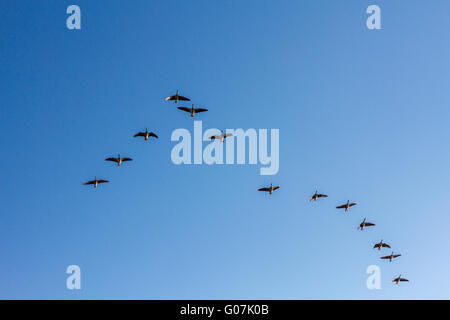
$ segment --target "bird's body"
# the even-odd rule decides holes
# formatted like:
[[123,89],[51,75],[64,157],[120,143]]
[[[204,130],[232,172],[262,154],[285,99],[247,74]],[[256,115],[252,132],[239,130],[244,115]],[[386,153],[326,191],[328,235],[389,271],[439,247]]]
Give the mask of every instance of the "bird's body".
[[186,97],[182,96],[178,94],[178,90],[177,90],[175,95],[170,96],[164,99],[167,101],[174,101],[177,105],[178,101],[190,101],[190,99]]
[[274,191],[280,188],[280,186],[273,186],[271,182],[270,187],[265,187],[258,189],[258,191],[262,191],[269,192],[269,195],[272,195],[273,191]]
[[193,118],[196,113],[204,112],[208,111],[208,109],[200,108],[194,108],[194,104],[193,103],[191,108],[183,107],[178,107],[178,109],[187,112],[189,112],[192,118]]
[[382,239],[379,243],[375,244],[373,248],[377,248],[380,252],[381,248],[391,248],[388,244],[384,243]]
[[216,140],[216,139],[223,143],[226,138],[232,136],[232,134],[230,133],[224,133],[223,130],[222,130],[220,135],[214,135],[209,138],[211,140]]
[[402,255],[400,254],[394,254],[394,252],[392,252],[391,255],[387,256],[382,256],[381,259],[388,259],[391,263],[392,261],[392,260]]
[[94,185],[94,188],[98,188],[96,187],[101,183],[107,183],[110,181],[106,180],[102,180],[104,179],[97,180],[97,179],[95,176],[94,180],[86,181],[88,182],[83,183],[83,185]]
[[398,277],[392,280],[392,282],[394,282],[397,286],[399,283],[400,282],[409,282],[409,280],[404,278],[403,277],[402,279],[400,274]]
[[318,198],[328,197],[327,195],[323,194],[318,194],[317,191],[317,189],[315,193],[312,197],[311,195],[311,199],[310,197],[309,202],[313,201],[316,202]]
[[116,162],[119,167],[120,167],[122,163],[128,161],[132,161],[132,159],[127,157],[120,157],[120,153],[117,158],[112,157],[104,159],[106,160],[104,161],[109,161]]
[[151,132],[150,133],[146,127],[146,131],[144,132],[139,132],[134,135],[134,137],[140,137],[140,136],[144,137],[144,141],[146,141],[150,138],[149,137],[159,138],[158,137],[155,133]]
[[366,218],[364,218],[363,222],[361,222],[358,228],[358,229],[362,231],[362,229],[363,231],[365,227],[374,226],[375,226],[375,224],[368,222],[366,222]]
[[336,207],[338,209],[345,209],[345,212],[348,212],[350,207],[357,205],[357,203],[350,203],[348,199],[347,203]]

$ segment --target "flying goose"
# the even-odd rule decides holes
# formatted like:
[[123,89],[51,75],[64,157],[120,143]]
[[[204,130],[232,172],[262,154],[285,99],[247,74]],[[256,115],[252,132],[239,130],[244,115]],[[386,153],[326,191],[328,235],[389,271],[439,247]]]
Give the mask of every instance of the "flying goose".
[[175,101],[175,103],[178,103],[178,101],[190,101],[190,99],[186,97],[182,96],[178,94],[178,90],[177,90],[175,95],[170,96],[164,99],[167,101]]
[[144,141],[147,141],[149,137],[151,137],[158,138],[158,137],[155,133],[151,132],[150,133],[146,127],[146,131],[144,132],[139,132],[134,135],[134,137],[142,137],[140,136],[144,137]]
[[316,202],[318,198],[327,197],[328,197],[327,195],[323,194],[318,194],[317,191],[318,190],[316,190],[314,195],[312,196],[311,197],[309,200],[310,203],[313,199],[314,202]]
[[197,113],[204,112],[208,111],[208,109],[200,108],[194,108],[194,104],[193,103],[191,108],[183,107],[178,107],[179,110],[185,111],[190,113],[192,118],[193,116],[194,118],[194,114]]
[[335,207],[338,209],[345,209],[345,212],[348,212],[349,208],[353,206],[357,205],[357,203],[349,203],[349,199],[347,202],[348,203]]
[[400,282],[409,282],[409,280],[404,278],[403,277],[402,279],[400,274],[398,277],[392,280],[392,282],[394,282],[397,286],[399,283]]
[[97,188],[98,184],[103,183],[107,183],[110,181],[106,180],[97,180],[96,175],[94,179],[95,180],[88,181],[82,184],[85,185],[94,185],[94,188]]
[[377,248],[380,252],[381,248],[392,248],[387,244],[382,242],[384,241],[382,239],[379,243],[375,244],[373,248]]
[[394,254],[394,252],[392,252],[391,255],[387,256],[382,256],[381,259],[389,259],[389,260],[391,263],[393,259],[398,257],[402,255],[400,254]]
[[272,182],[270,185],[270,187],[265,187],[258,189],[258,191],[262,191],[269,192],[270,195],[272,195],[273,191],[274,191],[280,188],[280,186],[272,186]]
[[358,228],[358,230],[359,230],[363,231],[365,227],[374,226],[375,226],[375,224],[368,222],[366,222],[366,218],[365,217],[362,223],[361,222]]
[[120,155],[119,153],[117,158],[112,157],[104,159],[106,160],[104,161],[109,161],[116,162],[119,167],[121,166],[122,162],[131,161],[132,161],[132,159],[127,157],[121,158]]
[[232,134],[230,133],[224,133],[222,129],[220,135],[214,135],[209,138],[210,140],[214,140],[216,139],[221,140],[219,141],[223,143],[226,138],[230,136],[232,136]]

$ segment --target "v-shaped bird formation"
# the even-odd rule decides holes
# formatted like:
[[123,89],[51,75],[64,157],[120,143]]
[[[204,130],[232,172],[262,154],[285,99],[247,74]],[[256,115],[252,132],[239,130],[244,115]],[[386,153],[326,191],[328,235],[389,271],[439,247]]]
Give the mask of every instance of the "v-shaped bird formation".
[[[208,109],[195,107],[194,103],[189,107],[181,106],[176,108],[186,112],[193,118],[195,114],[208,111]],[[158,135],[146,128],[145,131],[139,131],[132,137],[144,137],[144,141],[149,141],[149,138],[153,138],[158,139]],[[116,157],[109,157],[104,160],[106,161],[115,162],[119,168],[124,162],[132,161],[133,159],[126,157],[122,157],[119,153]],[[184,96],[180,95],[178,89],[175,94],[165,98],[165,101],[174,101],[175,105],[180,101],[191,101],[190,99]],[[226,138],[232,136],[232,133],[225,133],[222,129],[220,134],[211,136],[209,140],[219,140],[220,142],[224,142]],[[280,188],[279,184],[274,186],[271,182],[270,186],[259,188],[257,191],[266,192],[270,195]],[[336,206],[336,209],[344,209],[344,213],[349,213],[350,208],[357,205],[357,203],[348,201],[341,205]],[[110,180],[99,179],[95,176],[94,180],[87,181],[82,185],[93,185],[96,189],[100,183],[108,183]],[[374,223],[367,221],[365,217],[362,222],[359,224],[357,229],[363,231],[369,227],[375,227]],[[320,193],[316,190],[314,194],[310,197],[308,201],[317,202],[319,199],[328,197],[328,195]],[[375,244],[373,248],[379,251],[384,248],[391,248],[391,246],[381,240],[380,242]],[[401,254],[396,254],[392,251],[391,255],[383,256],[380,258],[391,262],[395,259],[401,256]],[[393,283],[398,284],[401,282],[405,282],[410,281],[399,276],[392,280]]]

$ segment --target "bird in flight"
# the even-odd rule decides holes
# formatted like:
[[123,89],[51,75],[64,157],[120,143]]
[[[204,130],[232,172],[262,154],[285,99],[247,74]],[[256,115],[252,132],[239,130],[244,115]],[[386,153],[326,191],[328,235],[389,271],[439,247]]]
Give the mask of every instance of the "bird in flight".
[[316,202],[318,198],[327,197],[328,197],[327,195],[323,194],[318,194],[317,191],[317,189],[315,193],[312,197],[311,195],[311,199],[310,197],[309,202],[313,201]]
[[149,137],[151,137],[158,138],[158,137],[155,133],[151,132],[150,133],[146,127],[146,131],[144,132],[139,132],[134,135],[134,137],[142,137],[140,136],[144,137],[144,141],[147,141]]
[[389,259],[389,260],[391,263],[393,259],[401,256],[401,254],[394,254],[394,252],[392,252],[391,255],[388,256],[384,256],[380,258],[383,259]]
[[377,248],[380,252],[381,248],[392,248],[387,244],[382,242],[384,241],[382,239],[379,243],[375,244],[373,248]]
[[398,277],[392,280],[392,282],[394,282],[397,286],[399,283],[400,282],[409,282],[409,280],[404,278],[403,277],[402,279],[400,274]]
[[175,103],[178,103],[178,101],[190,101],[190,99],[186,97],[182,96],[178,94],[178,90],[177,90],[175,95],[170,96],[164,99],[167,101],[175,101]]
[[119,153],[117,158],[111,157],[105,159],[105,161],[109,161],[116,162],[119,167],[121,166],[122,162],[131,161],[132,161],[132,159],[127,157],[122,157],[121,158]]
[[345,209],[345,212],[348,212],[349,208],[353,206],[357,205],[357,203],[350,203],[348,199],[347,203],[336,207],[338,209]]
[[193,103],[191,108],[185,107],[178,107],[178,109],[187,112],[189,112],[192,118],[197,113],[204,112],[208,111],[208,109],[200,108],[194,108],[194,104]]
[[368,222],[366,222],[366,218],[364,218],[363,223],[362,221],[358,227],[358,230],[362,230],[360,231],[364,230],[365,227],[374,226],[375,226],[375,224]]
[[230,133],[224,133],[222,129],[220,135],[214,135],[209,138],[211,140],[216,140],[216,139],[223,143],[226,138],[232,136],[232,134]]
[[88,181],[82,184],[85,185],[94,185],[94,188],[97,188],[98,184],[103,183],[107,183],[110,181],[106,180],[101,180],[103,179],[97,180],[96,175],[94,179],[95,180]]
[[262,191],[269,192],[270,195],[272,195],[273,191],[274,191],[280,188],[280,186],[272,186],[272,182],[270,185],[270,187],[265,187],[258,189],[258,191]]

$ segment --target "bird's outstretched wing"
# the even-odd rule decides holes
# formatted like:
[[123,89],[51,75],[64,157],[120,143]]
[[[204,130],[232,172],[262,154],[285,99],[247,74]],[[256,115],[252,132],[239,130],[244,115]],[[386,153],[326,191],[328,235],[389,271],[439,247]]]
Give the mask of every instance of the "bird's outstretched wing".
[[105,161],[109,161],[118,162],[118,159],[117,158],[109,157],[111,158],[106,158]]
[[401,254],[397,254],[392,256],[394,257],[392,258],[396,258],[401,256]]
[[377,244],[375,244],[373,248],[379,248],[381,246],[378,242]]
[[328,197],[327,195],[323,194],[318,194],[317,197],[321,198]]
[[127,157],[123,158],[122,157],[122,161],[132,161],[132,159]]
[[382,247],[389,248],[391,248],[390,245],[389,245],[385,243],[384,244],[383,242]]
[[165,98],[166,101],[170,101],[175,100],[176,96],[170,96]]
[[368,222],[367,223],[366,221],[365,226],[375,226],[375,224]]
[[135,134],[134,137],[145,136],[145,133],[141,132],[139,132]]
[[91,181],[89,181],[82,184],[84,185],[90,185],[95,183],[95,181],[93,180]]
[[190,112],[191,112],[191,109],[190,109],[186,107],[179,107],[177,108],[183,111]]
[[158,138],[158,137],[155,133],[151,132],[150,131],[149,136],[153,137]]
[[400,278],[399,281],[405,282],[409,282],[409,280],[404,278]]
[[258,191],[270,191],[270,189],[266,187],[258,189]]
[[178,98],[178,100],[183,101],[190,101],[190,99],[186,97],[182,96],[179,95]]
[[208,109],[200,108],[196,108],[195,110],[194,108],[195,113],[205,112],[209,110]]
[[273,190],[276,190],[280,188],[280,186],[275,186],[274,185]]
[[230,133],[226,133],[222,136],[225,138],[233,135]]
[[357,203],[350,203],[349,206],[350,207],[357,205]]
[[346,208],[346,204],[338,206],[335,208],[339,209]]
[[101,183],[107,183],[110,181],[106,180],[99,180],[96,182]]
[[381,259],[390,259],[390,256],[383,256],[381,257],[379,258]]

